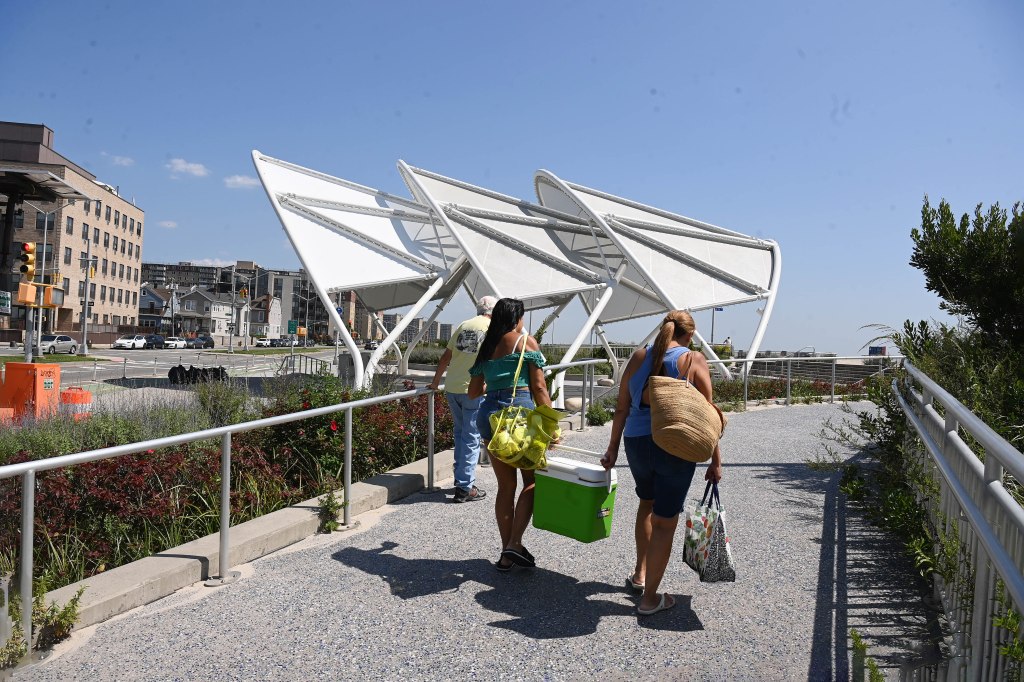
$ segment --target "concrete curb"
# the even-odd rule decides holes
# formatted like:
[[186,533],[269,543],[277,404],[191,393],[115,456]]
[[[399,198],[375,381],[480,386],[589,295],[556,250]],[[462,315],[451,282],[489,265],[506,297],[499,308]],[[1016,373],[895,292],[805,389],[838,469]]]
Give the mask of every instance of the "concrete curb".
[[[86,588],[80,603],[80,616],[76,627],[86,627],[169,595],[180,589],[217,574],[219,561],[219,533],[215,533],[149,557],[127,564],[48,593],[45,601],[64,605],[82,587]],[[315,534],[319,526],[317,497],[232,527],[230,534],[230,566],[250,562]],[[352,485],[351,516],[356,516],[412,494],[426,487],[428,469],[426,458]],[[434,480],[450,479],[453,465],[453,450],[435,453]]]

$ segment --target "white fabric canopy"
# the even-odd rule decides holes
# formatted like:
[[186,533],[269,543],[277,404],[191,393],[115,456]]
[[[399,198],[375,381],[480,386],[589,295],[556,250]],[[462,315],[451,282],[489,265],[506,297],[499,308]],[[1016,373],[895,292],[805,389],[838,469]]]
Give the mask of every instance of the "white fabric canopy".
[[[440,301],[432,320],[461,286],[474,300],[486,294],[521,298],[530,310],[553,308],[557,311],[579,296],[589,317],[562,361],[570,360],[593,326],[658,315],[675,308],[696,309],[767,300],[750,352],[755,352],[771,311],[782,265],[778,245],[566,181],[547,171],[538,171],[534,180],[539,205],[398,162],[398,168],[414,199],[404,198],[253,152],[254,165],[291,243],[354,356],[359,353],[330,300],[330,293],[353,290],[372,312],[411,306],[409,321],[430,301]],[[403,329],[408,320],[395,329],[371,358],[371,367]]]

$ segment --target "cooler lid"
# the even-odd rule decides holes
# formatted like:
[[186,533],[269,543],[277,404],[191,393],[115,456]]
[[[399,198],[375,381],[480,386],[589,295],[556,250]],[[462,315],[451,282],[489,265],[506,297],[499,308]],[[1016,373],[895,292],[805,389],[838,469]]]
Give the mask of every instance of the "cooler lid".
[[[547,471],[565,480],[575,478],[583,482],[603,484],[607,482],[607,471],[599,464],[592,464],[560,457],[547,457]],[[611,472],[611,480],[613,484],[617,483],[617,475],[614,468]]]

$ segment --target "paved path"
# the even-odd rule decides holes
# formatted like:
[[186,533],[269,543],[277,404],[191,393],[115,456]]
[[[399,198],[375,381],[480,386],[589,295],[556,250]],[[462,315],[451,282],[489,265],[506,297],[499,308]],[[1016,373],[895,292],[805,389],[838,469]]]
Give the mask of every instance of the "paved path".
[[[316,538],[243,567],[243,581],[217,590],[197,586],[80,633],[51,659],[15,679],[175,680],[454,679],[590,680],[645,679],[848,679],[847,629],[857,626],[892,678],[894,657],[906,651],[906,635],[918,636],[923,625],[912,589],[892,580],[885,538],[869,537],[860,544],[846,536],[845,508],[835,490],[836,476],[812,471],[803,463],[820,447],[817,435],[824,417],[838,415],[837,406],[821,405],[759,410],[732,416],[723,444],[727,465],[722,487],[738,569],[737,583],[704,585],[682,564],[678,543],[663,586],[678,597],[676,609],[641,619],[623,583],[633,564],[632,520],[637,506],[627,467],[618,468],[620,484],[611,539],[586,545],[533,529],[526,541],[539,562],[537,569],[500,574],[491,565],[499,551],[490,502],[450,505],[450,492],[414,495],[379,512],[362,515],[359,530]],[[570,442],[578,447],[604,449],[606,427],[574,435]],[[480,485],[493,494],[495,487],[490,469],[481,469]],[[699,495],[704,486],[696,479],[690,495]]]

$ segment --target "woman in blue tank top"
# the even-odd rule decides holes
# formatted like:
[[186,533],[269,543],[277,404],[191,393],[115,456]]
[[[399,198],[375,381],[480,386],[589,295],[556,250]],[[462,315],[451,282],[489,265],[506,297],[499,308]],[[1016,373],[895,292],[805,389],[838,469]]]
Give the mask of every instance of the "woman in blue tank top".
[[[639,615],[650,615],[674,606],[675,601],[669,594],[657,593],[671,553],[676,525],[697,465],[667,453],[655,444],[652,437],[650,408],[646,388],[649,375],[662,374],[690,382],[710,401],[712,397],[711,377],[707,362],[701,353],[687,351],[696,328],[690,313],[676,309],[666,316],[653,344],[635,351],[628,362],[621,379],[609,444],[602,461],[605,468],[611,468],[617,461],[620,442],[624,437],[626,455],[640,501],[637,513],[635,531],[637,559],[633,573],[627,579],[628,586],[643,593],[638,608]],[[721,454],[717,445],[705,476],[706,480],[718,482],[722,477]]]

